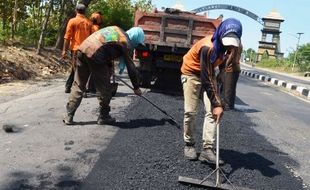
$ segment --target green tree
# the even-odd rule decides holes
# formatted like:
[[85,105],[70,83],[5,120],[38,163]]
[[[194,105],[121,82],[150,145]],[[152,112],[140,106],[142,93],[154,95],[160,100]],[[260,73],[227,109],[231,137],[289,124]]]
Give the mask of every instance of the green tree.
[[11,38],[15,38],[15,34],[16,34],[21,22],[19,21],[23,21],[27,16],[27,7],[32,4],[36,3],[39,1],[23,0],[25,1],[11,0],[0,0],[0,22],[2,26],[0,29],[0,40],[4,42],[8,41]]
[[45,39],[44,39],[46,34],[47,26],[49,21],[50,13],[53,7],[53,0],[50,0],[48,8],[45,15],[44,24],[42,26],[40,37],[38,43],[37,52],[35,53],[39,54],[41,53],[41,49],[43,45]]
[[296,65],[299,69],[301,71],[310,71],[310,43],[307,43],[307,44],[300,46],[298,49],[296,60]]
[[[138,0],[134,1],[126,0],[53,0],[53,4],[51,5],[49,0],[0,0],[0,40],[4,43],[11,43],[11,39],[13,39],[13,43],[17,42],[26,45],[37,46],[39,41],[40,36],[42,29],[45,31],[42,35],[44,39],[42,37],[40,47],[46,45],[54,45],[58,48],[61,48],[63,43],[63,38],[67,23],[69,19],[75,16],[75,7],[78,2],[82,3],[88,6],[87,12],[88,16],[95,11],[101,11],[104,16],[104,26],[111,25],[117,25],[126,30],[133,26],[134,12],[137,8],[144,11],[150,11],[153,7],[151,0]],[[50,12],[48,21],[45,16],[48,15],[48,10]]]
[[256,60],[255,57],[256,59],[256,53],[254,49],[250,48],[244,51],[245,57],[246,62],[252,62]]
[[139,9],[145,11],[150,11],[152,10],[154,6],[152,4],[151,0],[138,0],[133,2],[133,3],[129,0],[98,0],[89,6],[89,11],[87,12],[91,13],[97,11],[98,11],[102,12],[104,19],[103,27],[104,26],[117,25],[126,30],[132,27],[134,23],[134,13],[136,9]]
[[138,1],[134,1],[134,5],[135,9],[139,9],[144,12],[149,12],[154,9],[154,5],[153,5],[151,0],[136,0]]

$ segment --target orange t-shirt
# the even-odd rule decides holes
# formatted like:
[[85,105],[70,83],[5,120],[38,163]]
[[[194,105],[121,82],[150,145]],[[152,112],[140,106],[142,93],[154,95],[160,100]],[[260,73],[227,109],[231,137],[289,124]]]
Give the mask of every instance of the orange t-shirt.
[[70,49],[76,51],[79,47],[80,44],[91,34],[92,30],[92,24],[84,15],[77,13],[76,17],[69,20],[64,38],[65,39],[70,40]]
[[205,46],[206,46],[212,49],[213,45],[211,41],[212,35],[208,35],[194,44],[190,50],[183,56],[183,63],[181,69],[182,74],[197,74],[199,75],[201,71],[200,66],[200,55],[199,53],[201,48]]

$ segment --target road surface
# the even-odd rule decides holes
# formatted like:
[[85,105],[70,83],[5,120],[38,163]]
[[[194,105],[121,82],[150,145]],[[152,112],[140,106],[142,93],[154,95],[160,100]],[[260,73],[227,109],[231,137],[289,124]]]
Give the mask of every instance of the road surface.
[[[213,168],[198,161],[188,161],[184,159],[183,152],[182,131],[169,123],[168,118],[142,99],[132,95],[132,91],[120,84],[116,97],[112,101],[112,115],[116,117],[119,122],[114,126],[96,126],[97,112],[97,100],[93,97],[84,99],[74,119],[79,123],[75,126],[64,126],[61,121],[67,99],[67,95],[63,93],[64,89],[64,79],[44,86],[40,90],[26,96],[15,95],[0,104],[0,124],[15,124],[15,133],[0,132],[1,159],[0,190],[13,189],[200,189],[180,184],[176,181],[179,175],[201,179],[211,172]],[[266,85],[262,82],[240,75],[237,92],[237,111],[226,112],[221,123],[220,146],[220,154],[225,163],[223,169],[228,178],[236,185],[256,189],[308,189],[310,184],[309,169],[309,139],[310,107],[308,102],[299,99]],[[183,97],[148,92],[144,95],[170,114],[181,124],[183,109]],[[201,128],[203,116],[201,111],[197,120],[197,141],[201,142]],[[197,150],[201,150],[201,144],[197,142]],[[0,96],[4,94],[0,87]]]

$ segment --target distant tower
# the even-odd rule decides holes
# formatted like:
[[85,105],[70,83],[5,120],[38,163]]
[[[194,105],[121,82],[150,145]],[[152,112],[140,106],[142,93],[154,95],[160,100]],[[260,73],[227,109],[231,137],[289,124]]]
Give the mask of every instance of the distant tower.
[[278,58],[283,57],[283,53],[281,53],[280,46],[280,32],[281,34],[280,28],[281,22],[285,21],[284,20],[282,16],[275,10],[273,10],[266,16],[262,18],[263,22],[264,22],[264,26],[262,30],[262,37],[260,42],[259,40],[258,54],[257,61],[261,61],[263,56],[267,56],[270,58]]

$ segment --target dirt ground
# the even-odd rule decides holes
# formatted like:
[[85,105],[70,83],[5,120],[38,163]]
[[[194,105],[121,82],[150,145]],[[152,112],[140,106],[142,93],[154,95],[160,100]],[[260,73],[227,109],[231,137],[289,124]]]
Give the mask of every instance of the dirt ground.
[[60,50],[48,49],[43,50],[41,55],[37,55],[35,48],[30,48],[11,46],[0,46],[0,103],[6,102],[11,100],[32,94],[43,90],[44,89],[63,84],[67,77],[70,67],[66,61],[61,61],[60,55],[61,55]]
[[61,54],[59,50],[55,50],[51,48],[46,49],[42,51],[42,55],[36,55],[36,49],[34,48],[10,46],[0,46],[0,84],[6,83],[19,80],[42,80],[55,78],[65,76],[70,67],[66,62],[61,60],[60,56]]

